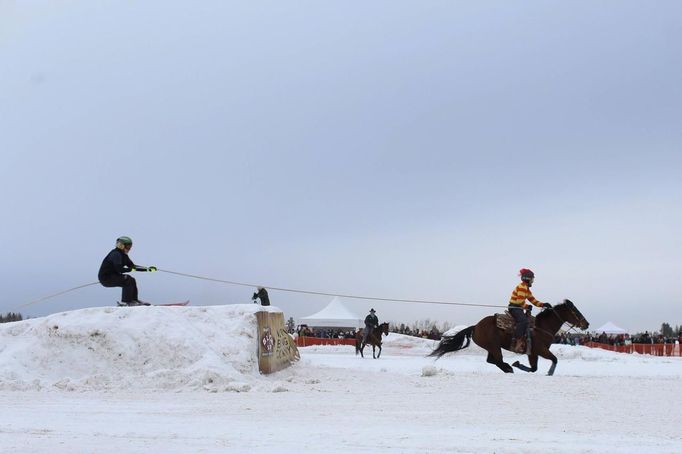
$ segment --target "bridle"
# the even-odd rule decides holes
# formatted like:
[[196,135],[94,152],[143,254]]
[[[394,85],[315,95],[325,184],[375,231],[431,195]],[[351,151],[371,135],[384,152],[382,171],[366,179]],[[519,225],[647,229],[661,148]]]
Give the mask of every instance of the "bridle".
[[[570,325],[568,331],[572,330],[576,327],[577,323],[572,323],[561,317],[554,307],[553,307],[548,310],[561,322],[559,329],[566,323]],[[582,317],[577,313],[574,304],[568,305],[568,309],[573,316],[573,318],[580,321]],[[534,329],[545,333],[551,337],[554,337],[555,334],[548,331],[544,329],[537,327],[537,322]]]

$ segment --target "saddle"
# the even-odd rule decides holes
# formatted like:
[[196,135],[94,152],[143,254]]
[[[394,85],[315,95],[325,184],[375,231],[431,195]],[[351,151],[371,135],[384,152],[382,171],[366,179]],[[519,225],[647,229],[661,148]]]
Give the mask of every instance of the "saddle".
[[[516,322],[514,318],[510,315],[508,311],[503,314],[494,313],[496,326],[501,329],[506,333],[513,334],[515,329]],[[529,329],[533,329],[535,325],[535,317],[530,315],[529,325]]]
[[[504,314],[494,314],[496,326],[501,329],[506,333],[513,337],[515,331],[516,321],[509,313],[507,310]],[[513,345],[510,345],[509,349],[518,353],[525,353],[529,354],[531,347],[529,339],[527,340],[525,335],[521,340],[521,348],[515,351]],[[535,317],[530,316],[529,324],[528,326],[529,332],[535,327]]]

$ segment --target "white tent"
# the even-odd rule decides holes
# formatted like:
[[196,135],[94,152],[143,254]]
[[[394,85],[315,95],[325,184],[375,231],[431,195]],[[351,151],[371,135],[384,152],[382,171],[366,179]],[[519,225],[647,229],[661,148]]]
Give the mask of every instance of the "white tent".
[[364,326],[363,320],[345,306],[339,297],[335,297],[325,308],[314,314],[304,317],[299,320],[299,324],[305,324],[311,327],[323,327],[346,328],[358,328]]
[[603,333],[610,334],[625,334],[628,332],[627,331],[619,327],[613,323],[609,321],[600,327],[595,330],[595,332],[599,334]]

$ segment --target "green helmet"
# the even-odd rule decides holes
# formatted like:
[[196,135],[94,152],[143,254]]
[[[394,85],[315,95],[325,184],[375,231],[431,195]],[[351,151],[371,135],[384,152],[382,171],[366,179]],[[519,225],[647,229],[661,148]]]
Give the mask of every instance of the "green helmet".
[[122,236],[116,239],[117,243],[120,243],[125,246],[132,246],[133,243],[131,238],[130,238],[126,236]]

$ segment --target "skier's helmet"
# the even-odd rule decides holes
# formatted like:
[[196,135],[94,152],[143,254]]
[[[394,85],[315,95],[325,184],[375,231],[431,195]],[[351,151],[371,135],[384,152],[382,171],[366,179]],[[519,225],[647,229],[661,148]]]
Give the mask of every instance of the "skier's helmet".
[[534,278],[534,272],[529,269],[523,268],[519,271],[520,277],[521,275],[521,280],[527,283],[533,280]]
[[126,236],[122,236],[118,238],[117,237],[116,243],[118,247],[120,245],[125,248],[131,248],[133,243],[131,238]]

